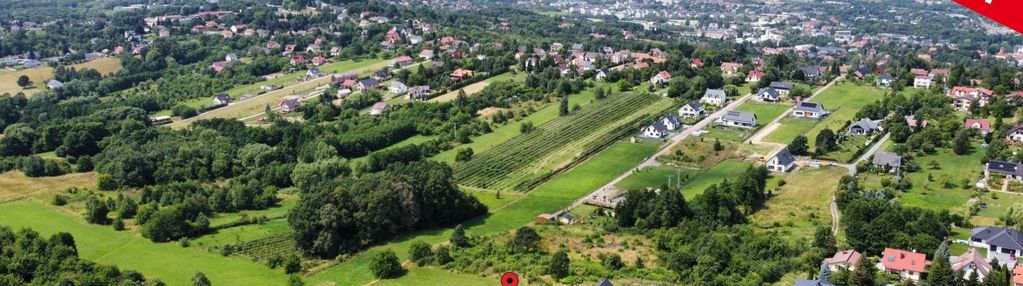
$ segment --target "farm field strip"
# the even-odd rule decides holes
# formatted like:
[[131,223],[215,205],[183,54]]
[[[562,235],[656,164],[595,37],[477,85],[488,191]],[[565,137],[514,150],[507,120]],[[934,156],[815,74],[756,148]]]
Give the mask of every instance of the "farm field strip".
[[[651,111],[649,107],[658,105],[659,97],[651,95],[624,94],[601,101],[588,108],[571,115],[558,118],[541,126],[532,132],[511,139],[479,155],[471,161],[455,166],[455,177],[461,183],[474,187],[504,189],[517,187],[535,176],[533,164],[539,162],[550,161],[566,154],[573,155],[592,147],[598,147],[602,139],[611,140],[616,138],[608,138],[614,129],[628,126],[630,122],[642,119],[646,114],[639,111]],[[556,165],[558,162],[547,162]]]
[[463,90],[467,96],[472,95],[481,91],[487,86],[494,82],[507,80],[520,81],[524,80],[527,73],[522,72],[513,74],[513,72],[509,71],[489,78],[463,87],[458,89],[452,90],[442,95],[426,100],[429,102],[445,102],[453,100],[457,97],[459,90]]

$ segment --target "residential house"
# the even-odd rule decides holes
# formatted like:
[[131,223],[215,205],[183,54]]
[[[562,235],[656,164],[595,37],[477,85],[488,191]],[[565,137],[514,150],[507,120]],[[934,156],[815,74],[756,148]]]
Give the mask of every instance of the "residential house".
[[596,80],[603,81],[605,80],[607,76],[610,72],[610,70],[606,69],[598,69],[594,75],[594,77]]
[[1019,125],[1011,129],[1007,132],[1007,139],[1011,141],[1019,143],[1019,142],[1023,142],[1023,125]]
[[880,126],[879,121],[872,120],[868,118],[863,118],[850,126],[848,132],[851,135],[868,135],[881,130]]
[[320,66],[329,63],[329,61],[326,57],[320,56],[315,56],[312,60],[311,62],[316,66]]
[[979,107],[985,107],[994,97],[993,91],[983,88],[976,88],[960,86],[956,86],[949,91],[948,95],[953,101],[953,108],[958,111],[968,111],[975,105]]
[[240,60],[240,57],[235,53],[230,53],[225,56],[225,61],[228,62],[232,62]]
[[834,284],[829,281],[825,277],[821,277],[821,278],[810,280],[805,279],[797,278],[794,283],[794,286],[835,286],[835,284]]
[[933,83],[932,79],[928,77],[919,77],[919,76],[914,78],[914,88],[919,89],[930,89]]
[[769,87],[774,89],[778,91],[781,96],[788,96],[789,92],[794,88],[794,84],[790,82],[784,82],[776,81],[771,83]]
[[877,266],[880,270],[897,275],[902,279],[906,279],[918,282],[926,271],[926,267],[932,262],[926,260],[926,254],[889,248],[885,248],[882,254],[881,261]]
[[602,281],[595,285],[596,286],[614,286],[610,280],[609,278],[604,278]]
[[668,71],[664,70],[662,70],[651,78],[650,80],[651,84],[656,85],[661,85],[668,84],[670,81],[672,76]]
[[974,118],[970,118],[965,120],[964,127],[971,129],[978,129],[983,136],[987,136],[989,134],[991,125],[989,121],[985,119]]
[[356,90],[361,91],[366,91],[372,89],[377,88],[381,85],[380,84],[378,80],[371,77],[372,78],[366,78],[358,81],[355,86]]
[[748,82],[757,82],[761,80],[764,76],[764,72],[762,70],[758,70],[754,69],[756,70],[751,70],[747,73],[746,80]]
[[734,62],[723,62],[720,67],[722,72],[725,76],[729,76],[738,73],[743,66],[743,64]]
[[724,105],[727,101],[727,97],[725,91],[722,89],[707,89],[704,94],[700,101],[702,103],[719,106]]
[[662,138],[668,135],[668,129],[666,125],[664,125],[662,121],[658,120],[652,124],[645,127],[642,131],[641,137],[650,138],[658,138],[656,139]]
[[861,79],[873,73],[873,69],[869,67],[863,66],[859,66],[861,67],[856,68],[854,72],[854,76]]
[[227,68],[227,62],[222,61],[218,61],[211,64],[211,67],[215,73],[219,74]]
[[453,80],[460,80],[469,78],[473,76],[473,71],[467,69],[459,68],[458,68],[450,74],[450,78]]
[[423,49],[418,55],[418,57],[427,60],[432,60],[434,57],[434,51],[430,49]]
[[792,116],[798,118],[806,118],[819,119],[825,116],[828,112],[824,108],[823,104],[811,102],[800,102],[793,108],[792,112]]
[[303,65],[306,63],[306,59],[304,55],[296,55],[291,58],[290,63],[292,65]]
[[704,65],[704,61],[703,63],[702,59],[697,58],[693,58],[692,60],[691,58],[691,68],[702,68]]
[[696,101],[693,101],[686,104],[679,109],[679,115],[684,118],[698,118],[704,116],[705,110],[700,102]]
[[391,62],[392,66],[396,65],[400,67],[405,67],[409,65],[413,62],[413,60],[410,56],[404,55],[402,55],[391,60]]
[[902,157],[897,154],[890,152],[881,151],[877,151],[873,156],[872,161],[873,166],[887,172],[897,173],[901,169]]
[[979,280],[983,280],[992,271],[993,267],[987,260],[987,259],[978,253],[975,248],[969,248],[966,253],[955,257],[950,257],[951,267],[954,272],[962,273],[964,279],[969,279],[976,272]]
[[904,117],[905,120],[907,125],[915,130],[917,130],[920,128],[928,127],[929,121],[925,120],[919,120],[915,118],[915,115],[909,115]]
[[[1023,232],[1018,231],[1010,228],[996,227],[978,227],[971,230],[970,242],[972,247],[981,247],[988,250],[986,260],[996,259],[1004,265],[1007,264],[1011,265],[1023,251]],[[1019,169],[1017,165],[1017,173]]]
[[413,86],[408,89],[408,99],[411,101],[416,100],[423,101],[427,100],[431,92],[430,86],[426,85],[421,85],[419,86]]
[[348,88],[344,88],[337,91],[336,96],[339,99],[344,99],[351,95],[353,92],[352,90]]
[[390,85],[389,90],[390,92],[395,94],[398,95],[404,94],[408,91],[408,87],[403,83],[399,81],[395,81]]
[[312,67],[307,70],[305,76],[309,78],[317,78],[325,76],[325,74],[320,71],[317,67]]
[[753,113],[742,112],[734,111],[728,111],[726,115],[719,119],[719,123],[723,125],[728,126],[744,128],[751,128],[755,127],[757,122],[757,116]]
[[289,96],[290,97],[285,97],[282,101],[279,106],[282,113],[289,113],[296,110],[300,107],[300,102],[298,98],[299,97],[295,97]]
[[152,126],[153,125],[160,125],[167,124],[172,122],[172,120],[171,116],[157,116],[153,117],[150,117],[149,120]]
[[884,87],[891,87],[891,86],[895,79],[892,75],[888,73],[884,73],[875,80],[877,86]]
[[371,77],[379,81],[382,81],[387,80],[393,77],[393,73],[388,69],[385,68],[377,71],[373,73]]
[[1017,163],[993,160],[989,160],[985,166],[984,177],[985,181],[991,179],[991,174],[996,174],[1001,175],[1010,180],[1023,180],[1023,168]]
[[214,105],[228,105],[231,99],[229,95],[225,93],[219,93],[213,97],[213,101]]
[[823,259],[822,265],[827,265],[832,272],[836,271],[839,269],[844,269],[849,271],[853,271],[858,264],[861,258],[862,258],[862,254],[856,251],[857,250],[847,250],[836,252],[832,257]]
[[794,167],[795,163],[795,158],[786,148],[781,150],[768,160],[766,163],[768,170],[775,172],[786,172],[790,170]]
[[781,93],[776,89],[769,87],[765,88],[761,88],[757,93],[757,98],[765,102],[775,102],[780,101],[781,97]]
[[52,80],[48,80],[46,84],[47,88],[51,89],[58,89],[64,87],[64,83],[55,79],[50,79]]
[[370,115],[377,116],[375,115],[380,115],[389,110],[390,110],[391,105],[385,102],[377,102],[372,106],[370,111]]
[[801,68],[802,72],[803,72],[806,79],[814,81],[820,80],[823,76],[824,75],[823,68],[820,66],[807,66]]

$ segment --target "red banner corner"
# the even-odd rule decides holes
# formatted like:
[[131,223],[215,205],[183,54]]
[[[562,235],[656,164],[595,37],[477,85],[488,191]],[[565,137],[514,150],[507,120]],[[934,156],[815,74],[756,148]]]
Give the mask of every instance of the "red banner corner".
[[1023,1],[1017,0],[954,0],[955,2],[991,19],[1016,31],[1023,34]]

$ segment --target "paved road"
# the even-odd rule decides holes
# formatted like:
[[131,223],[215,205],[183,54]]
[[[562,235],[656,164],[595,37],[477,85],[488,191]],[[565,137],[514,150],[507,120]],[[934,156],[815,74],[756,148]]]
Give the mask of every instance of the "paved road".
[[571,204],[567,209],[573,209],[591,198],[595,199],[600,198],[611,199],[617,195],[614,186],[632,174],[636,171],[646,167],[659,165],[656,159],[661,156],[669,152],[682,141],[692,135],[693,132],[701,130],[709,125],[722,116],[749,100],[754,94],[748,94],[736,100],[735,100],[712,114],[708,115],[704,119],[685,129],[669,139],[669,143],[662,147],[659,151],[642,162],[635,167],[630,169],[621,175],[617,177],[602,187],[580,198]]

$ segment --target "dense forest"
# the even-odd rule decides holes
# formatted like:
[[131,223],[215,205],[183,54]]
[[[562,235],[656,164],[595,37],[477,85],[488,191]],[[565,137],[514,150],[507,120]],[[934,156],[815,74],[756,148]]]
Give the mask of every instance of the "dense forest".
[[144,276],[140,273],[128,270],[121,271],[116,267],[97,264],[78,257],[78,250],[74,239],[70,234],[62,232],[55,234],[49,238],[42,237],[39,233],[29,229],[25,229],[15,232],[9,228],[0,226],[0,275],[0,285],[148,285]]

